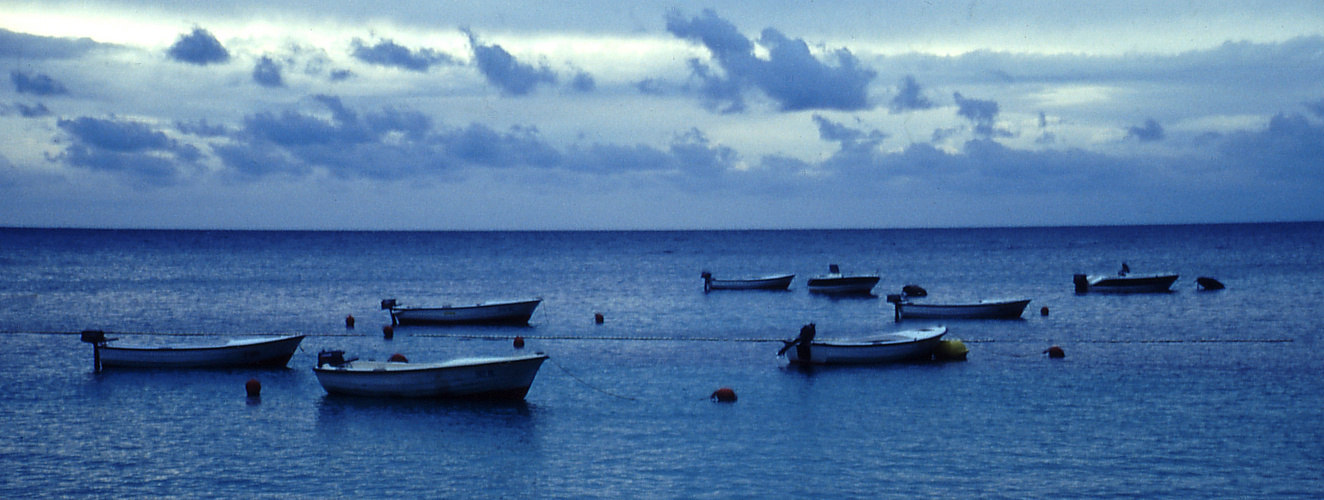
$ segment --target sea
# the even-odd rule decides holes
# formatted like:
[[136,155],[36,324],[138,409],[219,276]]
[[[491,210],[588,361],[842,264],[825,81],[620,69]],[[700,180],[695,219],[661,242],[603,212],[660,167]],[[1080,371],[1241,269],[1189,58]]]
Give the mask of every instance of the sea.
[[[0,229],[0,497],[11,498],[385,498],[1324,498],[1324,223],[1253,224],[953,229],[516,232],[402,232]],[[398,352],[414,362],[541,351],[549,356],[523,402],[385,400],[328,396],[311,371],[322,349],[380,361]],[[90,328],[134,344],[204,342],[271,334],[307,335],[288,367],[274,369],[153,370],[95,369],[92,348],[78,334]],[[776,354],[807,323],[815,323],[819,338],[846,338],[940,324],[970,349],[966,360],[800,369]],[[392,328],[382,298],[425,307],[527,297],[544,299],[527,326],[399,326]],[[896,321],[887,296],[910,284],[922,286],[932,302],[1032,298],[1024,316],[1015,320]],[[1135,273],[1180,273],[1170,294],[1076,294],[1073,275],[1116,273],[1124,262]],[[848,273],[879,273],[881,281],[869,297],[811,295],[804,282],[833,263]],[[703,291],[702,271],[722,279],[795,272],[789,291]],[[1196,277],[1215,277],[1225,290],[1201,291]],[[733,390],[736,402],[713,401],[719,387]],[[250,398],[244,387],[256,379],[261,395]],[[1044,354],[1057,345],[1065,357]]]

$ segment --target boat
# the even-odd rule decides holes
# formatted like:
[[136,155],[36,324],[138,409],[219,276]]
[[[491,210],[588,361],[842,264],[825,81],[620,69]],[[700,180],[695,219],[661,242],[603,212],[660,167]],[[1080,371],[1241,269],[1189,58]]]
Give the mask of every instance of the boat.
[[520,400],[525,397],[540,367],[549,356],[542,353],[515,356],[459,358],[441,362],[423,363],[412,363],[405,361],[366,361],[355,359],[344,359],[344,351],[322,351],[313,370],[317,379],[328,394],[374,397]]
[[878,282],[880,278],[877,274],[869,275],[842,275],[838,265],[832,263],[828,274],[811,277],[806,285],[810,292],[836,294],[870,294],[873,288]]
[[753,289],[772,290],[787,290],[795,274],[778,274],[747,278],[729,279],[715,279],[710,272],[704,271],[701,276],[704,280],[704,291],[717,290],[749,290]]
[[1020,318],[1031,299],[985,300],[980,302],[943,304],[911,301],[904,298],[900,295],[888,295],[887,300],[895,305],[895,319],[1011,319]]
[[916,329],[883,333],[860,338],[835,340],[816,340],[816,327],[812,323],[802,328],[799,337],[791,341],[784,341],[785,345],[777,355],[785,355],[789,362],[797,364],[831,365],[842,364],[871,364],[915,360],[931,359],[947,330],[945,326],[934,326]]
[[446,305],[439,307],[399,307],[395,299],[386,299],[381,302],[381,308],[390,311],[393,324],[405,325],[414,324],[505,324],[514,325],[527,324],[534,311],[541,302],[541,297],[531,299],[489,301],[472,305],[458,306]]
[[82,332],[82,341],[93,344],[97,369],[104,367],[161,368],[213,368],[236,367],[285,367],[305,336],[298,335],[233,339],[217,343],[193,344],[145,345],[120,344],[114,339],[107,339],[103,331],[91,330]]
[[1076,274],[1073,278],[1076,293],[1154,293],[1169,292],[1174,282],[1178,279],[1179,275],[1168,273],[1144,274],[1132,274],[1127,263],[1123,263],[1121,271],[1115,275],[1096,275]]

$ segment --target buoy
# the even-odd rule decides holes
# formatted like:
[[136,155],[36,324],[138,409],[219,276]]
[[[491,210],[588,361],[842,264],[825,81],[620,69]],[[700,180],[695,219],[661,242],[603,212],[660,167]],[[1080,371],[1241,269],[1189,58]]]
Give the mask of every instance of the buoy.
[[959,339],[945,339],[940,341],[934,352],[934,357],[939,360],[956,361],[962,361],[966,360],[969,351],[965,344]]
[[525,342],[522,336],[515,336],[513,343],[514,348],[519,349],[524,348]]
[[355,319],[352,315],[348,315],[345,320],[345,322],[346,328],[353,329],[355,325]]
[[732,389],[726,387],[722,387],[713,392],[710,396],[710,399],[717,402],[731,403],[737,401],[737,397],[735,393]]
[[1048,316],[1049,314],[1049,307],[1045,306],[1041,308],[1040,312],[1041,316]]
[[1063,349],[1056,345],[1050,347],[1043,352],[1047,353],[1049,358],[1064,358],[1065,355]]
[[385,339],[393,339],[393,327],[388,325],[382,327],[383,334]]
[[1207,277],[1199,277],[1196,281],[1200,289],[1209,291],[1216,290],[1221,290],[1225,288],[1225,285],[1213,278]]
[[407,358],[403,355],[399,353],[395,353],[388,358],[388,362],[393,362],[406,363],[408,362]]
[[595,313],[594,318],[596,324],[603,324],[604,322],[604,318],[603,314],[599,312],[600,313]]
[[916,297],[922,297],[927,296],[927,291],[923,288],[918,285],[911,284],[903,286],[903,294],[907,296]]
[[256,379],[251,379],[246,382],[245,387],[248,397],[260,397],[261,387],[261,383]]

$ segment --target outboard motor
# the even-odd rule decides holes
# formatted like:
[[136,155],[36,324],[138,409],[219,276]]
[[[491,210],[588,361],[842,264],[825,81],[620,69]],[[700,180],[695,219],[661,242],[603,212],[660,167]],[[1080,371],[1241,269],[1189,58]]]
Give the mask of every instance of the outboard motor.
[[103,344],[108,341],[103,330],[85,330],[81,332],[81,341],[84,342],[94,344]]
[[381,301],[381,309],[384,310],[392,309],[396,307],[397,303],[396,299],[385,299]]
[[707,271],[702,271],[701,276],[704,281],[704,288],[705,292],[710,291],[711,287],[712,274]]
[[799,337],[797,339],[796,352],[801,363],[810,363],[812,353],[810,345],[816,335],[816,326],[813,322],[802,327]]
[[839,266],[836,264],[830,264],[829,269],[830,274],[840,274]]
[[1089,284],[1088,280],[1088,276],[1084,274],[1075,274],[1073,280],[1075,287],[1075,293],[1082,294],[1088,292]]
[[333,367],[340,367],[347,363],[344,357],[344,350],[324,350],[319,352],[318,357],[318,362],[317,366],[320,368],[324,365],[329,365]]

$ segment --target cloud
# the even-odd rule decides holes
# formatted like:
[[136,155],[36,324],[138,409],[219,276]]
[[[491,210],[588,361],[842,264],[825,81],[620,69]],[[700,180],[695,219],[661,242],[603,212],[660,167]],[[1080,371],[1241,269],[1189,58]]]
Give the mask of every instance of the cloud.
[[889,103],[889,110],[893,113],[900,113],[908,111],[932,109],[936,105],[930,100],[923,96],[922,89],[912,75],[908,75],[903,78],[897,93]]
[[263,56],[256,63],[252,74],[253,80],[260,85],[267,87],[284,87],[284,82],[282,76],[281,65],[268,56]]
[[67,133],[73,140],[58,157],[72,166],[115,174],[139,186],[168,186],[180,183],[187,169],[202,157],[201,152],[192,146],[181,144],[142,122],[129,120],[82,117],[73,119],[60,119],[57,123],[58,127]]
[[557,74],[544,64],[536,67],[531,64],[521,63],[499,45],[483,45],[472,32],[465,31],[473,51],[474,57],[480,71],[489,83],[501,89],[503,95],[514,96],[528,95],[540,84],[556,84],[558,79]]
[[986,137],[1009,137],[1013,135],[1007,130],[995,127],[996,118],[999,113],[999,105],[996,101],[965,98],[960,92],[954,92],[953,97],[958,107],[957,114],[970,120],[974,125],[975,134]]
[[862,67],[854,55],[846,48],[827,52],[828,64],[815,57],[804,40],[790,38],[770,27],[762,31],[757,44],[768,52],[767,60],[756,56],[754,42],[742,35],[732,23],[719,17],[713,10],[707,9],[699,16],[687,20],[677,9],[667,13],[666,29],[676,37],[696,42],[707,48],[726,76],[719,76],[697,59],[690,62],[692,73],[701,83],[700,90],[709,109],[729,113],[745,110],[743,93],[750,89],[757,89],[778,103],[780,111],[826,109],[854,111],[871,109],[866,88],[877,75],[873,70]]
[[586,72],[580,71],[575,74],[572,79],[570,84],[571,88],[578,92],[584,93],[591,92],[596,89],[596,82],[593,76]]
[[79,57],[96,48],[113,46],[98,43],[89,38],[61,38],[40,36],[16,32],[0,28],[0,58],[9,58],[34,60],[45,59],[70,59]]
[[49,116],[53,114],[44,104],[39,103],[34,106],[30,106],[20,103],[15,103],[15,106],[18,110],[21,117],[28,118],[35,118]]
[[1127,127],[1126,139],[1134,138],[1142,142],[1153,142],[1162,140],[1166,137],[1163,127],[1155,120],[1151,118],[1146,120],[1142,126],[1135,126]]
[[11,73],[11,80],[19,93],[25,93],[37,95],[47,96],[69,94],[68,90],[63,84],[44,74],[30,75],[24,72],[14,69]]
[[168,49],[168,55],[172,60],[198,65],[206,65],[216,63],[224,63],[229,61],[230,55],[227,49],[208,31],[196,26],[191,33],[180,35],[176,42]]
[[1320,162],[1320,158],[1324,158],[1324,125],[1301,114],[1280,113],[1273,116],[1264,130],[1244,130],[1228,135],[1218,148],[1224,162],[1230,166],[1244,166],[1270,178],[1298,182],[1308,181],[1314,183],[1324,181],[1324,166]]
[[451,55],[428,48],[423,48],[415,51],[400,45],[389,39],[380,40],[374,45],[368,46],[362,39],[356,38],[352,42],[351,56],[361,61],[381,66],[394,67],[420,72],[426,72],[432,67],[438,65],[453,65],[457,62]]

